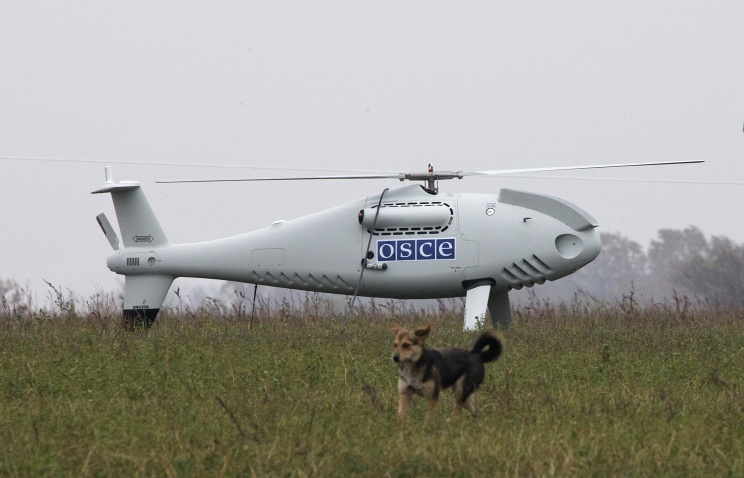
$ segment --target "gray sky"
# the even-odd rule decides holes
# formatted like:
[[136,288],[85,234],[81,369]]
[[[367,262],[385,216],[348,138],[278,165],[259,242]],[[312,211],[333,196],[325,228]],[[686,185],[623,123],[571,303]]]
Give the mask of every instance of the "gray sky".
[[[239,177],[291,174],[287,171],[216,168],[221,165],[402,171],[423,170],[430,161],[439,169],[467,170],[703,159],[707,164],[617,171],[554,173],[550,176],[581,179],[470,178],[441,184],[443,191],[497,192],[503,186],[560,196],[587,210],[600,221],[602,231],[620,232],[646,247],[659,229],[699,226],[706,235],[724,235],[744,243],[740,185],[590,181],[593,177],[744,182],[744,2],[593,2],[38,2],[4,1],[0,7],[0,156],[62,158],[149,163],[113,165],[115,180],[140,180],[171,242],[199,241],[245,232],[401,185],[396,181],[183,185],[153,184],[154,179]],[[82,296],[118,289],[121,280],[104,266],[110,248],[94,218],[100,211],[115,219],[110,196],[89,194],[102,184],[104,164],[0,159],[0,278],[11,278],[45,295],[44,279]],[[151,163],[203,164],[215,167],[159,166]]]

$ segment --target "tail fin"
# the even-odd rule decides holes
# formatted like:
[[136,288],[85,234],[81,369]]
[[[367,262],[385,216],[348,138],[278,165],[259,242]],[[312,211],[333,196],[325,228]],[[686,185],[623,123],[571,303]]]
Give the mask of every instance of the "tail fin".
[[[488,331],[482,334],[476,341],[470,353],[478,353],[482,362],[485,363],[496,360],[502,353],[504,346],[504,341],[502,337],[494,332]],[[487,346],[488,350],[484,350]]]
[[[131,266],[140,266],[140,257],[134,257],[144,253],[144,260],[148,260],[147,254],[137,250],[127,251],[127,248],[146,248],[149,252],[153,248],[165,246],[169,244],[166,236],[137,181],[124,181],[117,183],[113,181],[110,167],[106,167],[106,182],[103,188],[93,191],[93,194],[111,193],[122,237],[123,249],[115,246],[116,235],[103,214],[99,216],[98,221],[117,255],[112,262],[117,264],[125,259],[132,262]],[[166,275],[143,273],[139,267],[132,267],[121,271],[117,268],[112,270],[125,275],[124,324],[125,328],[149,327],[155,320],[174,278]],[[150,260],[156,260],[154,255]]]
[[174,278],[169,276],[157,275],[132,275],[125,278],[124,319],[124,328],[131,329],[149,327],[153,324]]
[[110,167],[106,167],[106,182],[104,187],[92,192],[94,194],[111,193],[120,229],[124,247],[135,247],[139,246],[150,247],[168,244],[168,240],[138,182],[134,181],[124,181],[117,183],[113,181]]

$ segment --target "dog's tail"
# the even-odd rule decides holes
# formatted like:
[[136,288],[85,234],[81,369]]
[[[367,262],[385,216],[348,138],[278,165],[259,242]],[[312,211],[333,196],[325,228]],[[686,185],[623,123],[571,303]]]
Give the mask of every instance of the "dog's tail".
[[502,337],[496,333],[491,331],[483,333],[476,341],[470,353],[477,353],[483,363],[494,361],[501,355],[504,347],[504,341]]

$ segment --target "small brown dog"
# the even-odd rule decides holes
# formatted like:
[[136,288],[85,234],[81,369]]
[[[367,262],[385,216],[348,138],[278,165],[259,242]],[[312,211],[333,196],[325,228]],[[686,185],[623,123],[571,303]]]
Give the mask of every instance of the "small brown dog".
[[485,332],[478,338],[470,351],[459,348],[434,349],[426,347],[424,342],[430,331],[430,325],[410,331],[396,324],[392,329],[396,332],[392,359],[398,366],[399,371],[398,390],[399,395],[398,414],[399,418],[404,418],[413,393],[423,396],[429,401],[426,417],[427,422],[436,407],[441,390],[454,386],[456,404],[453,415],[459,412],[464,406],[474,415],[478,412],[474,402],[474,393],[484,379],[485,375],[484,363],[496,360],[503,350],[503,339],[494,332]]

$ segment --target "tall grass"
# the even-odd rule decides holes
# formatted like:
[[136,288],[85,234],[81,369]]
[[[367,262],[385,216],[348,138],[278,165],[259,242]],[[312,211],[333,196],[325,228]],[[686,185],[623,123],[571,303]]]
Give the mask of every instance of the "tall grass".
[[70,307],[63,295],[53,311],[31,312],[4,306],[0,318],[0,474],[8,476],[420,476],[744,476],[744,315],[741,310],[690,302],[683,298],[668,306],[639,307],[630,296],[618,305],[533,303],[516,311],[503,357],[487,367],[487,377],[476,398],[481,413],[474,419],[466,415],[447,421],[453,407],[452,393],[444,393],[434,419],[423,427],[424,401],[416,399],[405,423],[396,421],[396,370],[390,358],[393,322],[409,326],[432,323],[431,345],[470,347],[477,333],[462,331],[460,312],[402,310],[391,307],[367,308],[347,322],[331,307],[277,307],[254,314],[242,309],[165,310],[151,330],[123,331],[115,301],[101,296]]

